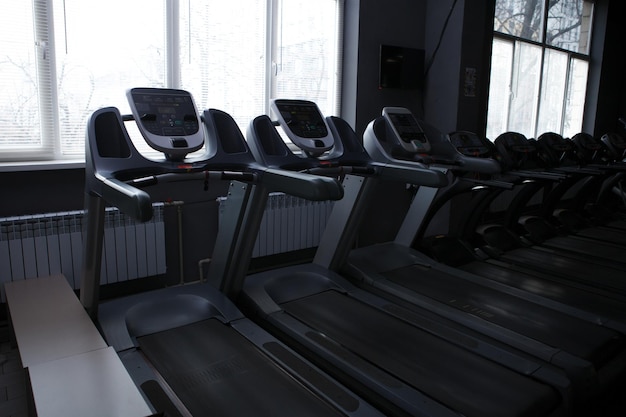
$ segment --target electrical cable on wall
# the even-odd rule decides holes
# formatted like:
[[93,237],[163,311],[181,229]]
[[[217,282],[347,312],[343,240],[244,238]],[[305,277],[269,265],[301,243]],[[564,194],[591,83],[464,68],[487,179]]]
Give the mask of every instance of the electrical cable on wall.
[[435,59],[442,42],[443,37],[445,33],[451,16],[457,4],[458,0],[454,0],[447,15],[439,37],[438,42],[428,62],[424,73],[424,77],[426,77]]

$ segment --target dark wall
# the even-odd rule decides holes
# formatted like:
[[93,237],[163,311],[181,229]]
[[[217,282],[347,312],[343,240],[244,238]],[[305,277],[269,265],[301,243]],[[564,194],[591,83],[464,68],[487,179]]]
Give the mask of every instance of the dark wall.
[[595,18],[591,48],[590,72],[588,86],[588,95],[585,107],[584,122],[584,130],[597,136],[612,131],[621,131],[616,119],[626,116],[626,53],[624,46],[626,42],[626,32],[624,28],[624,17],[626,13],[626,2],[619,0],[598,0],[595,7]]
[[457,108],[457,121],[455,130],[463,130],[472,131],[484,136],[486,132],[491,57],[493,25],[495,9],[495,2],[479,0],[465,0],[464,4],[461,55],[458,82],[459,97]]
[[[342,115],[361,135],[369,122],[379,115],[383,106],[400,106],[409,108],[417,115],[445,132],[460,129],[484,132],[485,128],[494,3],[475,0],[395,0],[388,1],[372,0],[347,0],[344,42],[344,74],[342,104]],[[378,89],[379,65],[379,50],[381,43],[425,50],[427,70],[424,87],[420,90]],[[475,79],[474,90],[466,92],[466,67]],[[443,28],[450,13],[447,26]]]
[[82,209],[84,201],[83,195],[84,185],[84,169],[61,169],[57,170],[20,171],[14,172],[0,172],[0,181],[2,193],[2,201],[0,205],[0,217],[5,217],[61,211],[69,211]]
[[[0,203],[0,217],[9,217],[22,215],[81,210],[84,205],[84,169],[73,169],[43,170],[12,172],[0,172],[0,188],[2,192],[2,203]],[[182,226],[183,260],[182,265],[186,280],[197,280],[199,276],[198,260],[209,257],[213,249],[214,239],[217,233],[218,209],[217,197],[224,194],[228,184],[222,182],[212,186],[208,191],[204,191],[203,183],[180,183],[175,186],[166,186],[150,193],[154,202],[179,201],[185,202],[180,208],[180,222]],[[164,213],[166,224],[166,245],[168,264],[166,279],[171,285],[180,281],[179,244],[179,206],[165,206]]]
[[[461,54],[463,23],[463,14],[464,0],[428,0],[428,18],[426,22],[427,55],[428,69],[426,80],[426,90],[424,119],[441,130],[448,132],[456,129],[457,117],[457,104],[459,95],[458,82]],[[447,27],[444,25],[448,19]]]
[[[424,30],[426,11],[426,0],[346,0],[346,31],[344,37],[344,55],[352,61],[344,61],[344,84],[341,116],[351,123],[359,135],[363,133],[368,123],[380,115],[384,106],[398,106],[407,107],[417,114],[422,114],[422,94],[419,90],[379,89],[379,53],[381,44],[421,49],[425,49],[425,34]],[[358,24],[353,20],[358,12]]]

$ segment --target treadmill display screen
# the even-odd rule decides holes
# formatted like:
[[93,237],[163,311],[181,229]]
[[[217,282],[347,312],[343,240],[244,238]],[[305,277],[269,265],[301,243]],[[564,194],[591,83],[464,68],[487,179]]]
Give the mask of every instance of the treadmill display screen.
[[626,149],[626,141],[621,135],[615,134],[609,134],[607,136],[610,143],[612,145],[616,148],[621,150]]
[[149,94],[138,94],[133,96],[135,106],[139,114],[141,122],[146,130],[153,134],[160,136],[185,136],[195,134],[199,129],[199,122],[190,96],[163,95]]
[[148,144],[153,148],[164,153],[167,158],[173,160],[183,160],[187,154],[199,150],[204,144],[204,133],[200,128],[200,120],[191,94],[185,90],[154,88],[134,88],[127,91],[127,97],[137,126]]
[[298,137],[310,139],[324,138],[328,136],[328,131],[324,121],[316,106],[303,103],[277,103],[276,106],[285,122],[287,127]]
[[415,142],[416,141],[420,143],[426,143],[427,141],[425,134],[417,122],[417,121],[411,114],[403,113],[390,113],[389,116],[391,122],[398,133],[401,140],[407,143]]
[[457,150],[459,152],[465,155],[475,157],[489,154],[489,149],[478,136],[469,132],[459,132],[450,135],[450,142]]
[[593,138],[592,136],[584,134],[580,134],[582,135],[577,136],[577,142],[582,148],[593,151],[597,151],[602,149],[602,145]]

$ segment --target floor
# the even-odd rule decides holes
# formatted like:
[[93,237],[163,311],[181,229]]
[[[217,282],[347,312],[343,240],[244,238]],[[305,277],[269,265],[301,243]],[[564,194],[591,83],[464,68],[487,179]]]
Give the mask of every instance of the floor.
[[0,417],[28,417],[25,377],[25,373],[22,367],[17,350],[11,344],[9,334],[9,329],[6,323],[0,323]]
[[[17,349],[13,347],[10,341],[10,331],[8,325],[4,322],[0,321],[0,417],[28,417],[27,399],[25,379],[25,373],[22,367]],[[587,415],[595,417],[622,417],[626,416],[626,380],[617,385],[607,400],[602,402],[602,406],[588,412],[582,412],[582,415]]]

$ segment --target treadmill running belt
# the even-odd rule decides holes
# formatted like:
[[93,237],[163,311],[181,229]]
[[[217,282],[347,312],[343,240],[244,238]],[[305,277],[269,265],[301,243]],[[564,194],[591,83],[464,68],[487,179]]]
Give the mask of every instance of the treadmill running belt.
[[573,280],[589,283],[622,294],[626,294],[626,285],[625,272],[619,270],[569,258],[553,254],[526,248],[520,248],[511,250],[505,253],[499,258],[503,261],[508,262],[542,272],[551,273],[567,277]]
[[339,415],[337,411],[324,403],[277,366],[243,337],[216,319],[211,319],[184,326],[138,338],[140,348],[184,404],[193,416],[326,416]]
[[560,396],[548,386],[521,375],[419,329],[367,305],[335,291],[327,291],[281,305],[288,313],[309,326],[337,342],[350,351],[449,407],[468,417],[500,416],[547,416],[559,404]]
[[481,261],[474,261],[456,268],[495,281],[558,301],[564,304],[584,310],[588,310],[597,314],[615,318],[620,321],[626,320],[626,304],[605,296],[595,294],[576,287],[545,279]]
[[534,339],[553,347],[559,348],[592,362],[596,367],[600,367],[611,359],[623,348],[618,332],[596,325],[495,290],[450,275],[446,273],[417,265],[411,265],[384,273],[389,280],[399,285],[484,320]]

